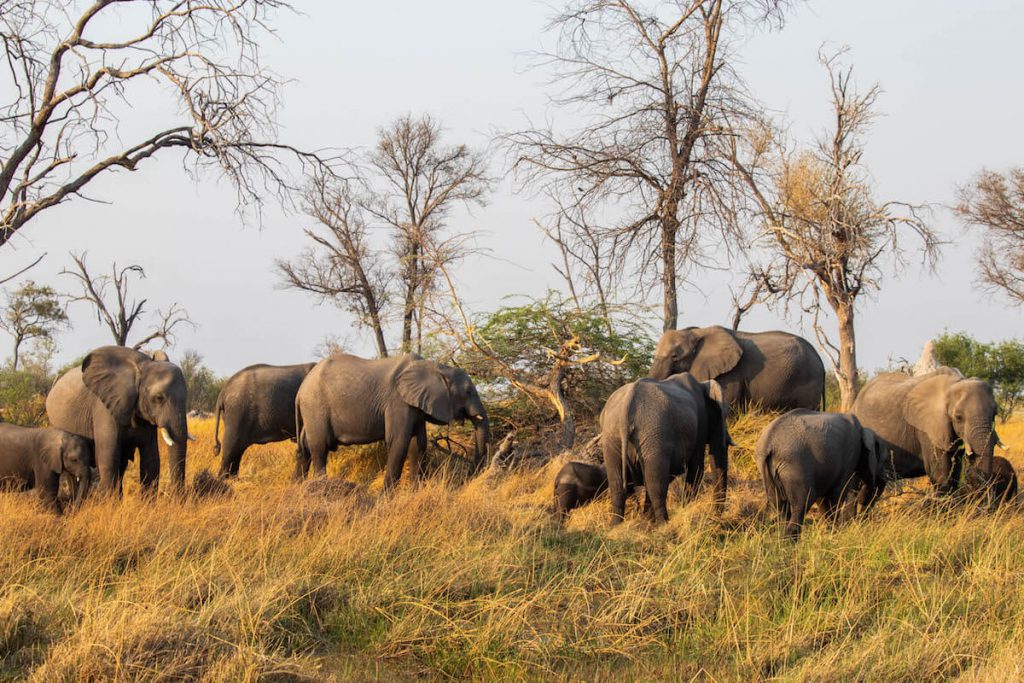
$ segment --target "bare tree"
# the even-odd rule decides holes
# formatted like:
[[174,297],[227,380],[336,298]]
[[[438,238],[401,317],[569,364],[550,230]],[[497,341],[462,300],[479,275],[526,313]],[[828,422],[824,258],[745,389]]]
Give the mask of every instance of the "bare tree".
[[711,234],[725,235],[719,246],[735,242],[740,226],[733,222],[732,202],[737,201],[730,163],[721,142],[737,124],[759,112],[735,68],[735,45],[744,27],[756,23],[781,21],[785,0],[671,0],[644,6],[632,0],[574,0],[549,26],[559,36],[556,50],[540,55],[541,65],[552,69],[553,105],[570,111],[584,110],[588,124],[576,132],[562,133],[550,127],[518,131],[502,136],[513,158],[513,167],[528,186],[542,185],[581,215],[620,218],[611,225],[602,225],[602,234],[618,237],[622,270],[625,256],[631,254],[639,271],[640,289],[660,281],[664,330],[676,328],[678,321],[678,276],[685,270],[706,263],[706,238]]
[[379,130],[376,148],[369,156],[369,164],[380,177],[364,208],[393,229],[395,236],[395,254],[399,264],[399,279],[403,286],[401,349],[405,352],[413,349],[413,326],[417,325],[417,351],[420,345],[422,309],[426,297],[433,291],[440,263],[430,259],[429,254],[453,256],[452,241],[442,236],[446,218],[456,205],[483,205],[491,184],[487,171],[487,161],[484,155],[464,145],[447,145],[442,142],[442,126],[428,115],[416,119],[407,114]]
[[[136,170],[140,163],[169,149],[184,149],[194,168],[217,167],[235,186],[240,206],[260,206],[269,190],[286,199],[290,160],[328,172],[328,164],[315,154],[303,152],[277,141],[275,120],[280,82],[260,61],[259,39],[272,33],[272,14],[291,8],[287,0],[99,0],[70,3],[63,0],[7,0],[0,3],[0,32],[6,67],[0,109],[0,245],[42,211],[83,193],[95,179],[114,169]],[[155,80],[169,96],[161,111],[176,112],[164,125],[153,121],[149,111],[131,107],[141,93],[150,98]],[[123,143],[118,127],[122,121],[147,132]]]
[[1024,167],[1017,167],[1004,174],[983,169],[968,185],[958,188],[958,203],[955,210],[967,225],[980,227],[983,231],[983,241],[976,257],[981,282],[996,291],[1000,291],[1017,305],[1024,303]]
[[[768,262],[753,269],[752,278],[770,292],[780,292],[777,302],[795,303],[813,316],[813,325],[820,344],[837,373],[843,409],[850,409],[859,389],[859,373],[856,357],[855,308],[859,296],[880,289],[884,263],[903,266],[905,250],[902,238],[905,231],[921,240],[924,261],[934,264],[940,244],[935,234],[919,216],[921,207],[901,202],[878,202],[873,195],[870,178],[862,164],[865,137],[874,116],[873,109],[880,91],[876,84],[860,95],[853,88],[852,67],[844,68],[839,61],[843,51],[820,58],[829,76],[834,122],[832,133],[819,139],[813,148],[792,154],[780,149],[772,156],[763,130],[756,131],[747,139],[753,151],[748,158],[765,165],[746,165],[735,155],[734,160],[762,212],[764,228],[759,240],[766,248]],[[820,300],[823,296],[837,319],[838,335],[825,332]]]
[[7,295],[7,304],[0,319],[0,327],[13,337],[12,370],[19,370],[20,350],[23,343],[34,339],[41,340],[52,340],[58,328],[68,325],[68,318],[56,292],[52,287],[39,285],[29,280]]
[[361,324],[370,328],[373,333],[379,357],[389,356],[383,326],[383,311],[388,301],[391,278],[383,261],[382,254],[369,244],[367,226],[362,208],[354,197],[349,183],[321,177],[314,178],[305,194],[304,211],[318,222],[318,226],[303,231],[314,244],[293,261],[281,259],[275,262],[286,286],[315,294],[323,301],[329,301],[354,313]]
[[[106,325],[116,345],[127,346],[130,334],[145,312],[146,299],[137,300],[132,298],[129,291],[132,275],[144,280],[145,273],[142,267],[135,264],[119,268],[116,262],[112,264],[110,275],[93,276],[88,270],[85,253],[78,255],[72,254],[74,270],[62,270],[61,274],[76,278],[81,288],[81,294],[70,296],[70,302],[88,302],[94,310],[98,321]],[[139,349],[157,339],[171,345],[174,337],[174,329],[182,325],[193,325],[185,310],[175,302],[167,310],[156,312],[156,321],[150,332],[134,343],[131,348]]]

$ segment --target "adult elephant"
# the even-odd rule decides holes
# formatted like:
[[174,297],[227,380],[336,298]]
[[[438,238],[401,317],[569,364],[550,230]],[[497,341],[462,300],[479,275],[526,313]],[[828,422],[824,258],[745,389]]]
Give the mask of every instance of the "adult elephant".
[[892,457],[888,467],[890,476],[903,479],[928,475],[933,486],[940,492],[950,492],[958,486],[965,453],[972,458],[977,469],[985,478],[991,477],[994,446],[1000,441],[994,429],[996,404],[991,386],[978,378],[966,378],[957,370],[945,366],[923,375],[913,376],[902,373],[884,373],[870,380],[861,390],[853,406],[853,412],[865,427],[869,427],[892,446]]
[[[242,456],[249,445],[271,443],[296,438],[295,424],[295,400],[300,384],[316,363],[280,366],[261,364],[249,366],[235,373],[225,384],[218,396],[215,408],[214,453],[221,456],[219,471],[220,477],[237,477]],[[222,417],[224,424],[223,446],[219,434]]]
[[642,379],[620,387],[608,399],[600,415],[600,437],[612,506],[611,524],[622,522],[627,494],[635,486],[644,486],[646,495],[645,508],[659,524],[667,521],[667,491],[672,479],[685,476],[687,499],[695,495],[704,473],[705,451],[709,449],[716,475],[715,499],[718,510],[724,506],[727,491],[728,447],[731,443],[726,424],[728,408],[719,385],[713,380],[699,383],[690,373],[680,373],[661,381]]
[[665,332],[658,343],[649,376],[655,379],[664,379],[675,373],[688,372],[700,381],[715,380],[720,384],[728,403],[735,408],[754,403],[767,410],[786,410],[795,408],[824,409],[825,369],[819,356],[811,344],[801,337],[781,331],[751,333],[730,330],[720,326],[693,327]]
[[46,411],[51,425],[94,441],[95,459],[99,474],[99,490],[120,495],[123,473],[137,448],[140,458],[140,479],[144,493],[155,493],[160,473],[160,460],[157,439],[158,430],[168,446],[172,489],[180,490],[184,484],[188,434],[186,417],[187,393],[184,377],[179,367],[171,363],[163,352],[156,352],[152,357],[134,349],[116,346],[104,346],[91,351],[79,367],[73,368],[58,379],[46,399]]
[[475,427],[475,461],[478,466],[485,457],[489,431],[488,417],[474,384],[466,372],[409,354],[399,357],[370,360],[344,354],[320,361],[303,380],[295,400],[295,417],[298,439],[296,479],[305,477],[311,465],[316,476],[325,474],[328,453],[340,445],[365,444],[384,440],[387,448],[386,490],[396,485],[412,444],[410,468],[413,477],[418,478],[426,445],[426,423],[443,424],[470,419]]

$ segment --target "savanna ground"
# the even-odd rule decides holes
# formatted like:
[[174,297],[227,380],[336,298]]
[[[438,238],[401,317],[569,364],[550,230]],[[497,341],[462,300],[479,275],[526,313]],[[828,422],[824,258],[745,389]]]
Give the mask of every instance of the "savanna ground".
[[[729,505],[723,517],[714,516],[708,493],[687,507],[674,502],[667,527],[651,528],[631,505],[626,524],[609,530],[606,499],[575,512],[564,530],[551,519],[551,480],[560,463],[456,484],[457,474],[439,473],[415,490],[407,486],[385,499],[366,449],[333,456],[330,470],[362,484],[356,491],[293,486],[290,442],[250,449],[230,497],[142,502],[131,484],[122,502],[94,501],[64,519],[41,511],[28,493],[0,495],[0,678],[7,680],[401,680],[405,679],[714,680],[1021,680],[1024,676],[1024,513],[1009,508],[993,515],[968,506],[947,510],[907,485],[869,516],[837,530],[812,522],[798,544],[781,541],[776,522],[761,513],[763,497],[751,458],[757,434],[768,419],[746,416],[735,425]],[[211,420],[194,421],[188,475],[214,465]],[[999,428],[1015,466],[1024,465],[1024,421]]]

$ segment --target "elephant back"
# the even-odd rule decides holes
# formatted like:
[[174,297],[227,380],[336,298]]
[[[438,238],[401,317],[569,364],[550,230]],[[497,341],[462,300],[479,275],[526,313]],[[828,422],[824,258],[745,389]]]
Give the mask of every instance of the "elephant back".
[[48,422],[53,427],[88,438],[93,438],[92,415],[95,399],[84,384],[81,367],[77,366],[69,370],[56,381],[47,396],[45,405]]

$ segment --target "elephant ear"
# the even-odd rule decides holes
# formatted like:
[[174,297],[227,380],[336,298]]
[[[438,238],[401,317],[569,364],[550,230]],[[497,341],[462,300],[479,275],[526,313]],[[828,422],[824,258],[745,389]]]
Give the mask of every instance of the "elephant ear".
[[903,416],[907,423],[926,434],[935,448],[941,452],[947,452],[955,438],[947,408],[947,394],[950,387],[963,377],[958,373],[944,372],[934,372],[919,382],[908,394],[903,406]]
[[419,409],[438,422],[450,424],[454,415],[454,411],[448,385],[442,373],[434,363],[424,360],[412,360],[397,376],[397,391],[405,403]]
[[702,381],[714,379],[728,372],[736,367],[743,353],[742,349],[731,332],[720,326],[706,328],[700,332],[701,344],[689,371],[698,379]]
[[42,450],[39,455],[44,461],[47,468],[51,471],[59,475],[63,472],[63,448],[66,437],[63,436],[54,443],[52,439]]
[[868,486],[873,486],[878,478],[882,464],[882,443],[873,430],[866,428],[862,428],[862,444],[861,453],[856,470],[858,475]]
[[82,378],[87,388],[100,399],[119,425],[126,426],[130,423],[138,401],[138,388],[140,372],[139,363],[150,361],[147,355],[132,349],[114,346],[107,346],[92,351],[85,358],[82,364]]
[[719,383],[714,380],[702,382],[705,389],[709,426],[708,439],[710,443],[723,452],[728,445],[735,445],[727,431],[728,405],[724,397],[724,393]]

